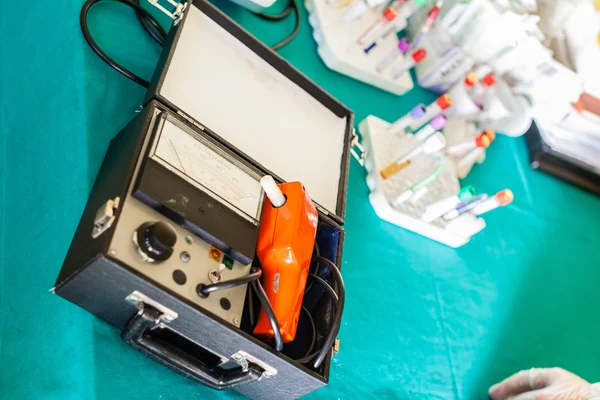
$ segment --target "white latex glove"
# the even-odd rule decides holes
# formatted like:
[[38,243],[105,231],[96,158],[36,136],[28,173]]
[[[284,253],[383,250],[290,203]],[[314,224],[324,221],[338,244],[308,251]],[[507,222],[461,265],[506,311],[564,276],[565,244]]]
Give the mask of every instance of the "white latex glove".
[[579,377],[561,368],[539,369],[531,368],[533,369],[521,371],[516,374],[493,386],[489,390],[490,397],[494,400],[501,400],[505,399],[514,400],[600,400],[600,387],[598,384],[592,385]]

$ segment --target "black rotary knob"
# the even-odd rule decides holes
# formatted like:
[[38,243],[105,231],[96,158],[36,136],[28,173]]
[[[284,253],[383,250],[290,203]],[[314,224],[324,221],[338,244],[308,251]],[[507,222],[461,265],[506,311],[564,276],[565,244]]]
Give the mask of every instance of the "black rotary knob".
[[147,255],[151,259],[159,262],[167,260],[172,255],[174,246],[177,238],[175,230],[168,224],[163,222],[147,222],[140,226],[136,232],[138,245],[141,251]]

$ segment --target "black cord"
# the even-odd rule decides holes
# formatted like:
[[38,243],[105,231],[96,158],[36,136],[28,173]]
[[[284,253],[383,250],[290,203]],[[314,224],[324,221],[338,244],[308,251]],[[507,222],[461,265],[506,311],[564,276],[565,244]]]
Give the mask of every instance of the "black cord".
[[305,357],[311,354],[315,346],[317,337],[317,333],[316,326],[314,320],[312,316],[304,306],[302,306],[302,310],[304,311],[308,318],[312,328],[312,334],[313,332],[311,344],[308,349],[304,356]]
[[275,345],[275,349],[279,352],[283,349],[283,340],[279,326],[279,324],[276,318],[274,311],[262,286],[259,280],[253,280],[252,285],[254,289],[257,294],[260,301],[270,322],[272,328],[274,332]]
[[255,325],[255,320],[254,303],[252,291],[252,285],[249,285],[246,292],[247,294],[248,307],[249,315],[249,320],[250,326],[251,326],[253,330]]
[[326,292],[334,301],[337,304],[339,301],[338,295],[335,291],[325,280],[314,274],[309,274],[309,277],[313,279],[313,281],[320,285]]
[[[320,249],[318,244],[316,240],[315,239],[314,249],[314,253],[318,256],[320,256]],[[317,261],[316,265],[315,270],[313,273],[313,274],[318,276],[320,265]],[[312,287],[313,283],[312,279],[311,281],[306,288],[304,294],[305,292],[305,296]],[[311,262],[314,261],[314,257],[311,261]]]
[[[144,29],[159,45],[163,46],[167,37],[167,33],[161,25],[157,23],[157,21],[152,19],[148,19],[141,13],[137,10],[135,10],[138,18],[141,24]],[[140,0],[132,0],[138,5],[140,5]]]
[[[337,311],[338,300],[338,296],[334,289],[324,280],[312,274],[308,276],[315,280],[324,287],[334,302],[334,306]],[[315,358],[321,351],[321,348],[313,353],[308,353],[304,357],[294,360],[300,364],[304,364]],[[315,331],[315,335],[313,338],[314,342],[316,339],[316,329]]]
[[[294,360],[300,364],[304,364],[309,362],[313,359],[320,353],[322,348],[318,349],[320,350],[315,351],[315,352],[305,356],[302,358]],[[335,297],[336,298],[332,298],[334,301],[334,308],[338,309],[337,308],[337,293]],[[333,292],[333,289],[326,283],[331,289]]]
[[284,11],[279,14],[268,14],[263,12],[257,13],[255,14],[262,19],[269,21],[278,21],[283,19],[287,17],[291,12],[293,8],[292,4],[292,0],[290,0],[287,6]]
[[[295,24],[294,28],[290,34],[285,38],[281,41],[271,46],[272,50],[276,51],[280,49],[288,44],[298,35],[301,24],[301,19],[300,12],[297,0],[290,0],[291,9],[293,9],[295,16]],[[261,17],[264,18],[264,16]]]
[[259,269],[254,272],[242,277],[207,285],[202,283],[198,284],[196,288],[197,293],[200,297],[204,298],[208,297],[210,293],[222,290],[229,289],[249,283],[257,280],[262,276],[262,271],[263,270]]
[[[87,21],[87,14],[92,6],[103,0],[88,0],[82,7],[80,15],[80,24],[83,35],[86,41],[92,49],[104,62],[123,75],[142,86],[148,88],[150,83],[121,65],[106,54],[97,44],[92,37],[90,33]],[[139,0],[111,0],[117,1],[134,9],[141,24],[144,29],[159,45],[163,46],[167,37],[167,33],[157,20],[145,9],[141,6]],[[273,15],[264,13],[256,13],[260,18],[271,21],[277,21],[282,20],[288,16],[293,10],[295,14],[295,25],[293,30],[286,38],[270,47],[274,51],[278,50],[290,43],[298,35],[301,24],[301,17],[297,0],[291,0],[286,8],[282,13]]]
[[331,261],[321,256],[317,256],[318,259],[330,266],[331,271],[336,281],[338,295],[339,299],[337,303],[337,307],[332,327],[321,348],[313,364],[314,368],[319,368],[322,363],[325,359],[329,351],[334,344],[336,338],[341,326],[341,319],[344,307],[345,299],[345,288],[342,276],[337,266]]
[[[87,22],[87,15],[91,7],[103,0],[88,0],[82,7],[80,15],[80,23],[82,32],[85,39],[95,53],[105,62],[110,66],[128,78],[145,87],[149,87],[150,83],[119,64],[108,56],[105,52],[101,50],[91,36]],[[110,0],[113,1],[117,1],[134,9],[138,15],[143,16],[143,19],[147,21],[159,30],[160,25],[156,19],[146,10],[136,3],[130,0]]]

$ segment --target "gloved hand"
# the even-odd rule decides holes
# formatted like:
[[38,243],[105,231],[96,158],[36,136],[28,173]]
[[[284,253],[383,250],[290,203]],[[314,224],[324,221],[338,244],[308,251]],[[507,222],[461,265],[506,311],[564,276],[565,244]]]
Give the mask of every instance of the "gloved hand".
[[505,399],[516,400],[594,400],[600,399],[600,387],[597,385],[592,385],[579,377],[561,368],[539,369],[531,368],[533,369],[521,371],[493,386],[489,390],[489,394],[492,400],[501,400]]

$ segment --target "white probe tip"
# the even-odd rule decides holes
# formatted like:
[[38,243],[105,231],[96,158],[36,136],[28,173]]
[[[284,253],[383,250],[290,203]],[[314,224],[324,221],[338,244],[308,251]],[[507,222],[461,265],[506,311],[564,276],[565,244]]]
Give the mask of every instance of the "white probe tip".
[[285,196],[277,185],[276,181],[274,180],[272,176],[268,175],[261,178],[260,183],[264,190],[266,195],[272,203],[273,207],[278,208],[282,206],[287,202]]

